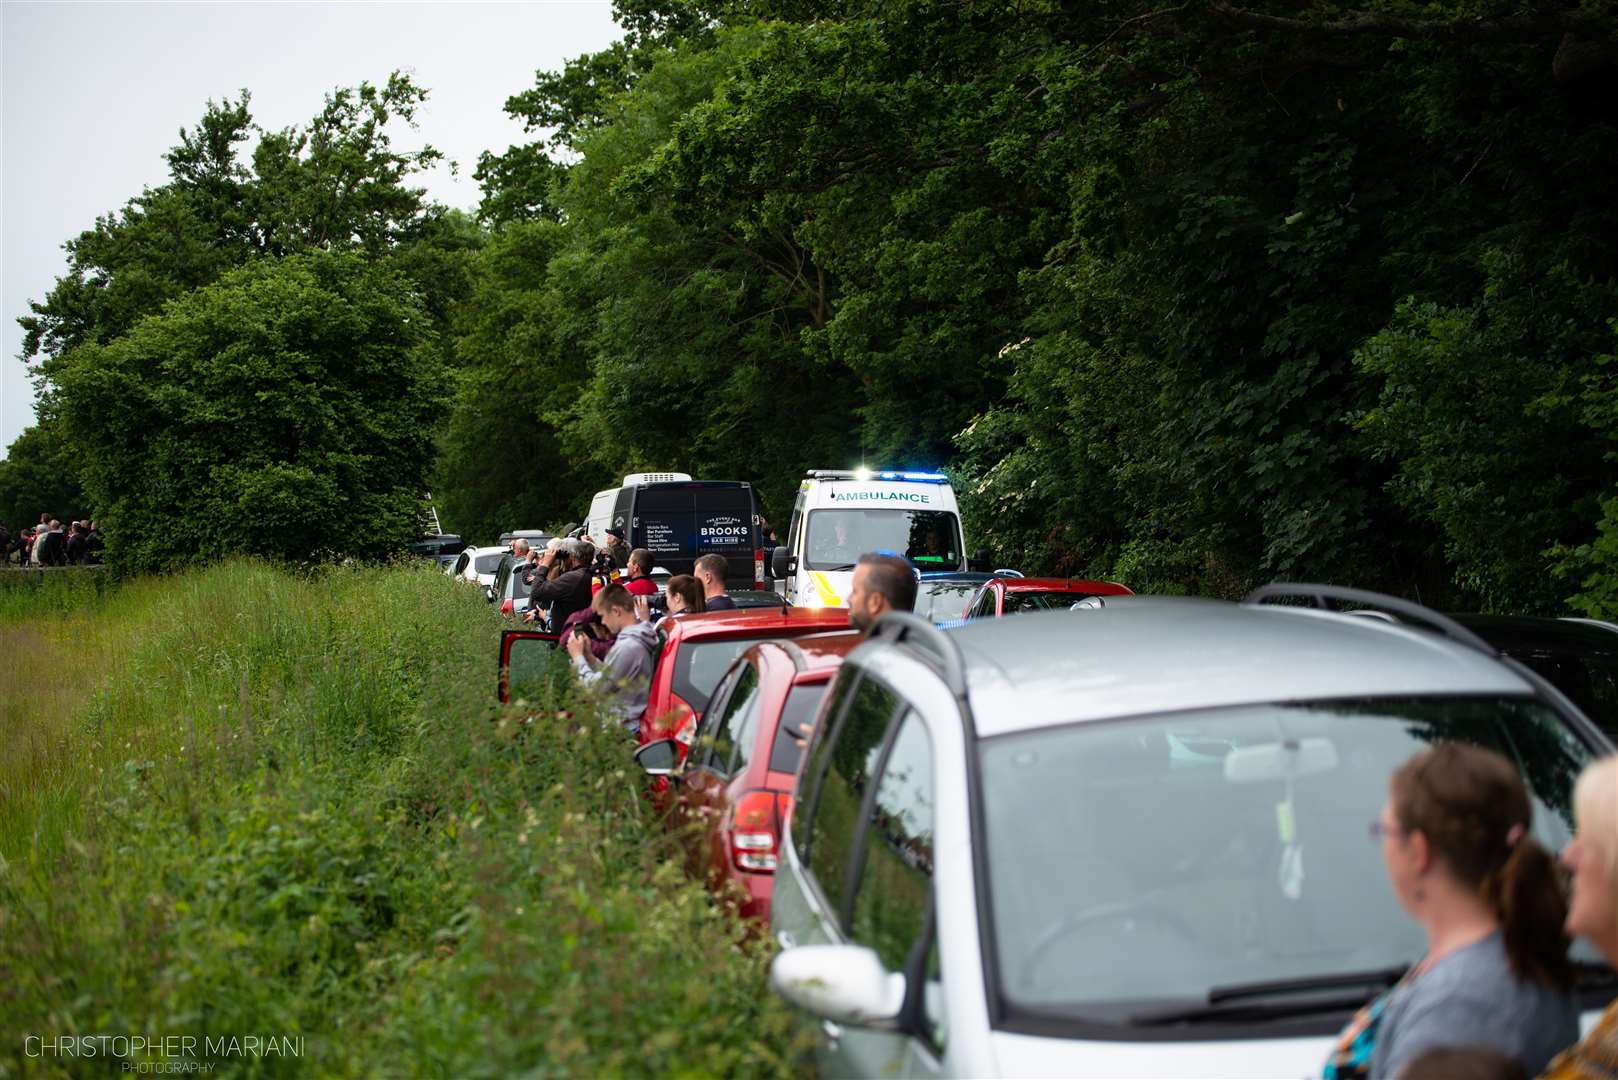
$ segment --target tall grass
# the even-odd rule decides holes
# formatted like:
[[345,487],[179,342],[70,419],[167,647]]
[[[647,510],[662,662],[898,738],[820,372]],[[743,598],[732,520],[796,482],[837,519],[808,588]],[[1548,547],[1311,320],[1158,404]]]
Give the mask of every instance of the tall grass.
[[53,585],[0,597],[0,643],[18,663],[0,666],[5,707],[0,754],[0,1076],[98,1074],[118,1070],[105,1060],[26,1056],[26,1035],[303,1036],[302,1058],[231,1056],[214,1061],[228,1075],[768,1075],[794,1072],[806,1043],[802,1027],[766,992],[763,953],[679,870],[668,841],[650,820],[626,743],[560,675],[532,701],[502,712],[492,703],[497,626],[480,594],[411,567],[336,569],[301,575],[252,561],[105,588]]

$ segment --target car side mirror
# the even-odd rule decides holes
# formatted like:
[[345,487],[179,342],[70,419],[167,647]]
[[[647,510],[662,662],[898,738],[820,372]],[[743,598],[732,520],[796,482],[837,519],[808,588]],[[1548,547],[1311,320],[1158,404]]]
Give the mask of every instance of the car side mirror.
[[873,949],[855,945],[806,945],[783,950],[771,964],[771,985],[789,1002],[831,1022],[880,1029],[896,1029],[905,1001],[906,981],[903,975],[887,971]]
[[679,760],[676,741],[670,737],[654,741],[638,748],[634,754],[634,759],[648,776],[669,776],[674,772]]
[[968,569],[975,572],[986,572],[990,569],[991,555],[988,549],[980,548],[975,551],[968,561]]
[[493,602],[496,597],[495,592],[492,586],[484,586],[484,591],[486,598],[489,602]]
[[783,545],[779,545],[771,551],[771,577],[778,579],[783,579],[796,571],[796,560],[792,558],[789,550]]

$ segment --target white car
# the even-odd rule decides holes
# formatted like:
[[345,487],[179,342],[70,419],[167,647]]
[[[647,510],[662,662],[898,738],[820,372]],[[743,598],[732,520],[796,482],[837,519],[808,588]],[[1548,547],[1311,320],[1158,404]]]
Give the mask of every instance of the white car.
[[[911,614],[885,617],[844,663],[820,713],[781,841],[771,926],[783,948],[771,967],[775,989],[822,1020],[821,1070],[828,1076],[1089,1077],[1318,1077],[1340,1027],[1424,953],[1423,931],[1398,908],[1367,825],[1378,817],[1392,770],[1435,738],[1466,739],[1496,748],[1519,762],[1534,799],[1534,834],[1551,851],[1571,837],[1570,780],[1609,743],[1559,692],[1449,620],[1406,604],[1442,633],[1304,608],[1146,597],[1110,599],[1104,609],[1037,613],[944,631]],[[1581,1007],[1597,1009],[1613,994],[1612,973],[1581,943]]]
[[492,586],[502,557],[510,553],[510,549],[502,546],[488,547],[468,547],[446,571],[452,577],[486,587]]

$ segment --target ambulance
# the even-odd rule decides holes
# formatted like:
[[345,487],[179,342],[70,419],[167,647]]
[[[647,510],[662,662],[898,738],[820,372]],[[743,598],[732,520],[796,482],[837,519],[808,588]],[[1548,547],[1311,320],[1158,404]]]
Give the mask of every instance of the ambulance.
[[943,473],[877,470],[810,470],[800,484],[786,537],[772,552],[771,569],[777,588],[794,607],[845,607],[856,562],[862,554],[876,553],[902,556],[920,571],[965,571],[968,564],[955,493]]

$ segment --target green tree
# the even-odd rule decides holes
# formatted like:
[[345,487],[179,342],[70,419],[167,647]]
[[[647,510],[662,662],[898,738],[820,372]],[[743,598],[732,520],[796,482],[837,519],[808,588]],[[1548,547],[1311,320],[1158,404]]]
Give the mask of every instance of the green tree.
[[14,536],[23,528],[37,523],[40,513],[49,513],[63,522],[94,517],[91,504],[87,501],[78,481],[79,466],[82,455],[72,442],[62,437],[59,423],[45,422],[29,426],[11,443],[0,465],[0,522],[6,525]]
[[[209,102],[196,128],[180,130],[180,142],[165,155],[171,181],[147,190],[66,244],[68,268],[43,301],[31,303],[32,314],[19,319],[25,333],[21,360],[39,363],[41,402],[47,406],[56,377],[55,359],[84,344],[111,342],[168,302],[255,258],[313,250],[363,249],[375,257],[455,234],[440,225],[441,213],[407,179],[442,159],[434,148],[402,153],[392,146],[389,130],[398,123],[411,124],[427,93],[397,72],[380,88],[367,83],[328,94],[324,109],[307,125],[270,133],[253,124],[246,90],[237,101]],[[238,158],[238,146],[259,135],[250,168]],[[440,279],[424,276],[423,286],[434,287]]]
[[62,356],[57,371],[60,418],[69,440],[83,451],[82,480],[107,529],[108,559],[129,570],[150,571],[235,551],[284,558],[375,556],[403,546],[416,530],[429,467],[433,426],[448,392],[430,321],[418,295],[400,275],[352,253],[313,253],[256,262],[187,295],[109,344],[87,344]]

